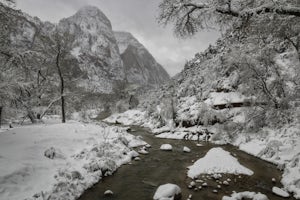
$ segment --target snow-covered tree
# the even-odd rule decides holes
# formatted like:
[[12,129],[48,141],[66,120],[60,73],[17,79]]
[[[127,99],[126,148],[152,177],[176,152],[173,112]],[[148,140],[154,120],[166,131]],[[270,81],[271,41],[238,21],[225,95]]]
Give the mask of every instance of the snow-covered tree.
[[[47,109],[49,109],[53,104],[59,100],[61,101],[61,108],[62,122],[65,123],[66,121],[66,104],[65,99],[67,94],[66,89],[67,88],[66,83],[66,75],[72,68],[67,65],[71,64],[72,59],[71,52],[74,38],[67,30],[61,30],[57,25],[52,31],[50,37],[46,36],[42,37],[43,45],[41,49],[41,52],[46,55],[50,68],[55,69],[57,75],[56,76],[59,83],[58,89],[59,91],[58,98],[53,98],[50,103]],[[73,81],[75,80],[70,80]]]
[[279,15],[291,17],[300,17],[300,6],[298,0],[285,0],[281,1],[267,0],[202,0],[204,1],[196,0],[164,0],[159,4],[160,12],[159,19],[162,24],[175,23],[175,31],[179,36],[193,35],[198,31],[215,25],[219,25],[227,27],[231,25],[237,25],[241,27],[245,25],[252,18],[256,19],[262,16],[271,17],[269,16]]

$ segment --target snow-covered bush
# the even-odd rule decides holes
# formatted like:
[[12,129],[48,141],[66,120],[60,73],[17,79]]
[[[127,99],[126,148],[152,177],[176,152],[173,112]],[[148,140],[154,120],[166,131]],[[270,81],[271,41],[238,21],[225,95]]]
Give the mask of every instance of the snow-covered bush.
[[276,156],[279,152],[280,147],[283,145],[282,142],[281,142],[277,140],[274,140],[270,141],[267,145],[258,155],[260,157],[273,158],[271,157]]
[[300,158],[300,153],[298,153],[298,154],[294,156],[290,162],[285,166],[285,168],[282,180],[281,181],[285,186],[286,189],[291,192],[294,192],[294,197],[296,198],[300,198]]

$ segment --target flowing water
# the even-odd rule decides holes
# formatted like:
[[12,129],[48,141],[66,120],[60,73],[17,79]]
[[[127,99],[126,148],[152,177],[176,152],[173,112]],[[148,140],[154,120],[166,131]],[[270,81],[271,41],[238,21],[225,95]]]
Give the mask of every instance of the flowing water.
[[[187,188],[192,179],[187,178],[186,174],[188,166],[192,165],[192,162],[204,156],[209,149],[219,146],[204,142],[202,147],[197,146],[195,142],[191,141],[160,139],[156,138],[143,128],[132,126],[130,133],[136,135],[141,135],[145,141],[153,147],[148,149],[150,154],[141,156],[141,161],[134,161],[130,164],[122,166],[114,175],[105,178],[84,193],[78,200],[151,200],[158,186],[167,183],[173,183],[178,185],[182,190],[182,199],[187,199],[190,194],[194,195],[192,199],[201,200],[220,200],[225,195],[231,196],[232,191],[249,191],[260,192],[267,195],[270,200],[291,199],[294,198],[282,198],[272,194],[271,190],[273,186],[281,187],[279,181],[281,178],[281,173],[274,165],[247,154],[230,145],[225,145],[221,146],[224,150],[228,151],[237,158],[240,163],[254,172],[253,176],[237,176],[224,174],[220,180],[224,180],[231,179],[228,186],[221,185],[221,189],[217,188],[217,182],[209,176],[204,175],[201,179],[209,185],[197,191]],[[173,145],[173,151],[160,151],[160,145],[167,143]],[[106,190],[112,190],[114,194],[108,197],[103,195]],[[181,152],[184,146],[189,147],[192,151],[188,153]],[[277,179],[276,183],[272,183],[272,178]],[[214,194],[213,190],[219,190]]]

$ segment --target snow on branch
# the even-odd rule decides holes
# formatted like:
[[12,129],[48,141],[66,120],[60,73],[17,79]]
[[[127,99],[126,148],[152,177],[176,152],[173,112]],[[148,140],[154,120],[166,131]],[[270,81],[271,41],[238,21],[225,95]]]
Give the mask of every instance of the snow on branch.
[[234,1],[230,0],[222,1],[217,1],[207,0],[199,2],[191,0],[164,0],[159,4],[160,13],[158,18],[159,22],[165,25],[171,23],[175,23],[175,33],[181,36],[192,35],[196,33],[200,29],[208,28],[212,25],[227,23],[236,19],[239,20],[246,20],[257,15],[268,14],[276,14],[280,15],[296,17],[300,17],[300,7],[296,6],[292,6],[284,3],[284,2],[279,3],[270,2],[272,3],[267,3],[259,1],[255,1],[251,5],[247,4],[243,1],[239,0]]

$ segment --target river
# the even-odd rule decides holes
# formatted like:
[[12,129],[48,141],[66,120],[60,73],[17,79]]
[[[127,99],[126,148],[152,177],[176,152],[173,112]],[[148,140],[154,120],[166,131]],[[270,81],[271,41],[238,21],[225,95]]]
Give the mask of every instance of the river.
[[[141,155],[141,161],[134,161],[130,164],[122,166],[113,176],[106,177],[85,192],[78,200],[151,200],[158,186],[167,183],[174,183],[181,187],[183,199],[187,199],[190,194],[194,195],[192,199],[201,200],[221,200],[224,195],[230,196],[233,192],[247,191],[260,192],[268,196],[269,200],[291,199],[295,198],[282,198],[273,194],[271,190],[273,186],[281,187],[280,181],[281,177],[281,172],[272,164],[264,161],[239,150],[235,147],[230,145],[224,145],[220,146],[209,143],[203,142],[203,146],[199,147],[194,141],[190,141],[163,139],[156,138],[146,129],[140,127],[132,126],[130,133],[134,135],[138,135],[142,136],[144,140],[152,146],[149,150],[149,155]],[[217,188],[217,184],[215,180],[205,175],[201,178],[209,185],[197,191],[187,188],[191,181],[186,174],[188,166],[192,165],[192,162],[202,157],[213,147],[221,147],[236,157],[240,163],[254,172],[253,176],[239,176],[224,174],[221,180],[231,179],[228,186],[222,185],[221,189]],[[160,145],[167,143],[173,145],[173,151],[160,151]],[[114,194],[108,197],[103,195],[106,190],[112,190]],[[184,153],[182,150],[184,146],[190,147],[191,153]],[[272,182],[272,178],[277,179],[276,183]],[[212,192],[217,189],[217,193]]]

